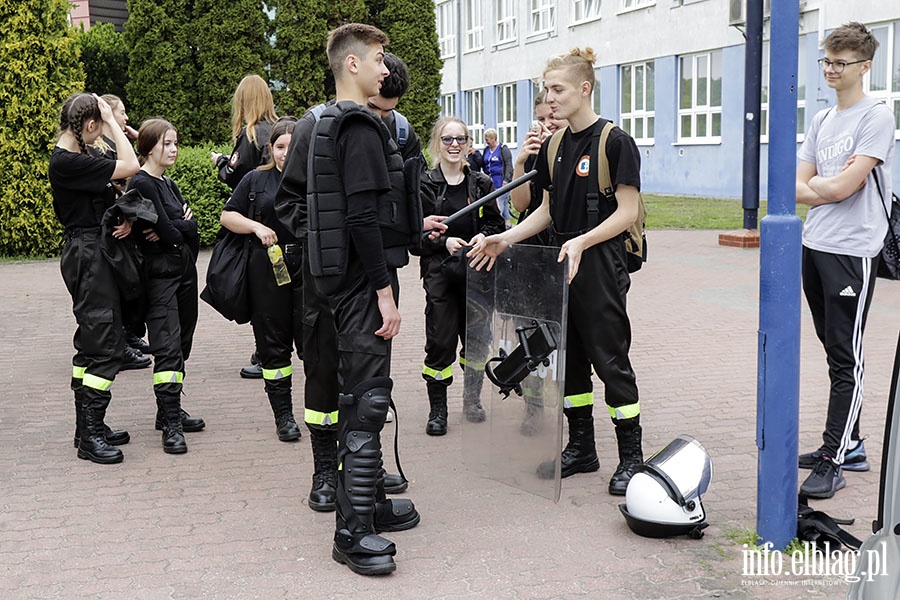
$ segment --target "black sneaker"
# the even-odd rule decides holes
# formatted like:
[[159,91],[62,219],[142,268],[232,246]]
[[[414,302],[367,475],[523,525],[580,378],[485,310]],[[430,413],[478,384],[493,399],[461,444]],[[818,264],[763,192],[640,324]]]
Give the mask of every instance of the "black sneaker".
[[[841,466],[844,471],[854,471],[861,472],[870,470],[870,465],[868,461],[863,441],[859,441],[857,447],[852,450],[845,453],[844,461]],[[799,468],[804,469],[812,469],[823,454],[824,450],[821,447],[819,450],[799,456]]]
[[240,371],[240,377],[247,379],[263,379],[262,367],[258,364],[252,364],[242,368]]
[[826,499],[834,496],[835,492],[845,487],[846,483],[845,479],[842,474],[842,470],[840,466],[834,464],[831,458],[824,454],[822,454],[820,459],[813,468],[812,472],[803,483],[800,488],[800,495],[806,496],[812,498]]

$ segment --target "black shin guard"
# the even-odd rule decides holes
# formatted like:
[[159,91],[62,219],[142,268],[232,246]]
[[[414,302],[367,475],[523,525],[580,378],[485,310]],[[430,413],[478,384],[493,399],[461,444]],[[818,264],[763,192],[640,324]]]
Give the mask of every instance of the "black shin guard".
[[338,445],[338,461],[340,466],[337,479],[336,526],[332,556],[334,560],[346,565],[356,573],[367,575],[387,574],[397,569],[393,559],[396,549],[393,543],[377,535],[375,531],[376,489],[382,463],[380,437],[390,402],[392,382],[389,378],[373,378],[359,385],[348,395],[341,395],[340,402]]

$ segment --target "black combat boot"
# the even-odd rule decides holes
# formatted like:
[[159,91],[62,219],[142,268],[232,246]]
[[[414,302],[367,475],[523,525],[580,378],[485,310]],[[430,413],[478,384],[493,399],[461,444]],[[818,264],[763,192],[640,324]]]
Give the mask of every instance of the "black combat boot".
[[[183,432],[197,432],[202,431],[205,427],[205,421],[201,418],[197,417],[193,417],[188,413],[182,409],[179,409],[180,418],[182,425]],[[161,410],[158,409],[155,421],[155,429],[158,431],[163,431],[164,427],[164,416]]]
[[275,420],[277,437],[281,441],[286,442],[300,440],[301,434],[292,411],[292,399],[289,391],[287,394],[279,392],[274,392],[270,391],[268,394],[270,404],[272,408]]
[[638,466],[643,463],[642,444],[642,429],[639,421],[640,416],[628,419],[613,419],[618,448],[619,463],[615,472],[609,482],[609,494],[619,496],[624,496],[629,482]]
[[430,408],[428,419],[426,426],[426,434],[432,436],[441,436],[447,434],[448,405],[447,407],[447,384],[441,381],[428,380],[426,384]]
[[121,450],[110,445],[106,438],[104,420],[108,399],[88,399],[86,396],[81,405],[81,418],[80,439],[77,454],[78,458],[100,464],[112,464],[121,462],[124,456]]
[[180,397],[176,395],[157,396],[157,402],[159,410],[162,414],[163,418],[162,427],[162,445],[165,453],[174,454],[181,454],[186,453],[188,449],[185,440],[180,405]]
[[[79,448],[81,434],[82,422],[83,398],[83,387],[79,379],[73,378],[72,389],[73,389],[76,418],[76,423],[73,444],[75,448]],[[124,430],[114,430],[104,423],[104,434],[108,444],[115,446],[127,444],[130,440],[130,435],[128,431]]]
[[368,380],[358,386],[349,394],[341,394],[338,424],[338,463],[342,466],[338,472],[336,502],[336,526],[332,555],[333,559],[359,574],[370,575],[388,574],[397,569],[393,557],[396,553],[395,544],[375,533],[376,491],[382,459],[379,435],[384,425],[393,382],[387,376]]
[[405,499],[387,499],[385,494],[384,477],[384,470],[380,469],[381,473],[376,485],[376,498],[374,524],[375,532],[391,532],[408,530],[416,526],[420,521],[420,516],[411,500]]
[[318,512],[330,512],[335,510],[337,477],[337,434],[336,427],[327,425],[320,426],[307,423],[310,436],[314,466],[314,472],[312,476],[312,486],[308,499],[308,503],[311,509]]
[[469,368],[465,368],[463,399],[463,412],[467,421],[474,423],[485,421],[486,417],[485,411],[481,403],[481,395],[483,383],[483,373],[478,373],[473,369]]
[[[565,478],[577,473],[593,472],[599,470],[599,460],[596,453],[593,422],[593,416],[581,417],[568,416],[569,430],[569,441],[561,454],[561,477]],[[540,478],[551,479],[555,476],[555,461],[548,461],[540,464],[537,471]]]

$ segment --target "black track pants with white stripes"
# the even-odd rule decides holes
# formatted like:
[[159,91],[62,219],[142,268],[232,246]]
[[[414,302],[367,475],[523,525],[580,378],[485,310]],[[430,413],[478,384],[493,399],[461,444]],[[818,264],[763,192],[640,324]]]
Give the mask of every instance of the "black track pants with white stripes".
[[852,440],[860,439],[858,421],[862,404],[864,371],[863,334],[874,288],[878,258],[863,258],[827,253],[803,247],[802,262],[803,288],[812,316],[816,332],[826,351],[830,384],[830,392],[823,447],[827,455],[833,458],[836,463],[841,464]]

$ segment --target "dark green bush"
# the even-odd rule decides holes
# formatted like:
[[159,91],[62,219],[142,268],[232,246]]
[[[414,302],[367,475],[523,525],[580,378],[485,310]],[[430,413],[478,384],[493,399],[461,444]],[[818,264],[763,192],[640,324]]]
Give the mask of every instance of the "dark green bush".
[[165,173],[175,181],[198,221],[201,245],[206,246],[212,245],[220,228],[219,221],[224,204],[230,196],[231,189],[218,179],[216,170],[210,159],[210,150],[222,153],[230,153],[231,148],[207,144],[199,146],[180,146],[177,163]]
[[0,254],[7,256],[53,255],[59,252],[62,230],[55,216],[47,173],[50,155],[55,141],[60,108],[67,95],[83,88],[84,75],[77,53],[75,30],[67,25],[69,5],[65,0],[0,0],[0,149]]
[[78,33],[78,41],[81,52],[81,59],[85,73],[85,90],[99,94],[113,94],[122,99],[128,110],[129,104],[125,89],[127,77],[129,54],[123,35],[116,32],[113,23],[102,23],[93,26],[85,32]]

